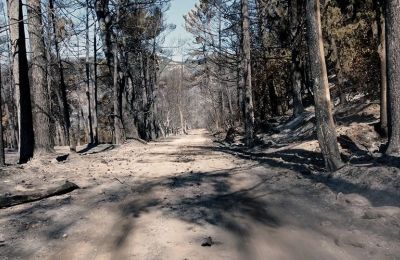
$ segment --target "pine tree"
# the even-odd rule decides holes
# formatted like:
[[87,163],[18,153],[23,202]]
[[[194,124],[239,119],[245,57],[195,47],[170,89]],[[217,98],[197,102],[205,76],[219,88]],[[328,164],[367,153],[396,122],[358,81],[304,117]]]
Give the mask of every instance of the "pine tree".
[[10,23],[10,38],[12,45],[13,59],[12,63],[13,67],[13,74],[16,91],[16,104],[18,112],[19,140],[19,162],[24,163],[33,157],[34,145],[34,137],[32,115],[31,97],[28,72],[28,63],[26,53],[26,49],[24,25],[22,4],[22,0],[8,0],[8,8]]
[[254,140],[254,113],[252,91],[252,85],[251,62],[250,29],[250,23],[248,5],[248,0],[241,0],[242,26],[242,52],[243,58],[242,62],[244,79],[244,113],[245,131],[246,145],[251,146]]
[[309,56],[311,68],[311,74],[313,79],[313,83],[315,106],[315,111],[317,122],[317,131],[319,144],[324,158],[327,170],[334,171],[343,166],[337,141],[335,126],[331,109],[331,104],[327,72],[325,61],[321,24],[320,7],[319,0],[307,0],[307,38],[309,49]]
[[54,147],[53,135],[51,129],[51,121],[50,99],[47,86],[47,74],[46,67],[47,63],[46,56],[46,48],[44,43],[41,4],[40,0],[28,0],[28,10],[29,24],[28,28],[32,55],[32,85],[33,107],[34,126],[35,146],[35,153],[45,153],[52,152]]
[[4,148],[3,129],[3,112],[2,105],[3,107],[2,94],[2,77],[1,66],[0,68],[0,167],[5,166],[5,153]]
[[386,20],[386,38],[387,60],[387,79],[388,95],[389,139],[389,145],[386,154],[391,155],[400,155],[400,70],[399,72],[400,64],[400,2],[396,0],[386,0],[386,12],[385,16]]

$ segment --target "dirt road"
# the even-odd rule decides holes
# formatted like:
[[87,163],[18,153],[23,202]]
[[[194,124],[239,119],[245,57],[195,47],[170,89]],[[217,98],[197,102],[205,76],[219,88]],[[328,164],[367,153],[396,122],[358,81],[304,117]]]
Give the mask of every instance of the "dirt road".
[[[246,159],[236,152],[217,146],[205,130],[196,130],[186,136],[170,138],[145,145],[133,141],[121,147],[111,147],[101,146],[59,162],[51,159],[37,159],[25,166],[12,166],[1,173],[2,189],[28,190],[43,185],[67,179],[78,184],[82,188],[68,194],[6,209],[0,209],[0,259],[214,259],[400,259],[400,221],[394,205],[377,205],[356,194],[343,195],[309,175],[285,166],[278,158],[271,160],[256,160]],[[203,239],[211,236],[213,246],[207,247],[201,246]]]

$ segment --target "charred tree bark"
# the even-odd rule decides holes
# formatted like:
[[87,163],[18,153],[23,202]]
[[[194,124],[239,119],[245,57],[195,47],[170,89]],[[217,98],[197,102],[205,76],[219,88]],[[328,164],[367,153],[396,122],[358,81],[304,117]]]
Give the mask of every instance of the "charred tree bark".
[[313,80],[313,84],[315,104],[315,110],[317,122],[317,131],[319,144],[324,158],[327,170],[331,171],[335,171],[343,166],[337,141],[337,137],[331,109],[331,102],[325,60],[320,15],[320,5],[319,0],[308,0],[306,9],[307,17],[307,39],[309,48],[309,52],[311,64],[311,73]]
[[232,100],[232,95],[230,90],[228,86],[226,85],[225,84],[225,89],[227,97],[228,108],[229,114],[229,125],[230,127],[233,126],[233,119],[234,121],[233,114],[234,114]]
[[297,50],[292,50],[292,66],[291,70],[292,76],[293,100],[293,113],[294,117],[296,117],[300,115],[304,112],[304,109],[302,99],[302,80],[300,64],[299,57]]
[[103,49],[106,59],[111,71],[112,71],[112,67],[111,65],[113,61],[113,52],[112,48],[111,31],[112,20],[110,14],[108,6],[109,2],[109,0],[98,0],[96,1],[95,2],[95,10],[100,29],[100,34],[103,46]]
[[89,27],[89,0],[86,0],[86,52],[85,68],[86,72],[86,94],[88,105],[88,111],[89,131],[89,139],[90,144],[94,144],[93,124],[92,123],[92,108],[91,104],[90,85],[90,62],[89,58],[90,54]]
[[243,84],[243,78],[241,72],[241,62],[239,61],[237,62],[236,75],[237,95],[237,112],[239,124],[242,125],[242,121],[244,117],[244,103]]
[[267,78],[267,83],[266,83],[268,88],[270,105],[271,107],[271,113],[273,116],[277,116],[280,115],[279,108],[279,100],[275,87],[274,80],[273,76],[271,76]]
[[28,3],[29,30],[30,42],[32,53],[32,83],[33,105],[34,126],[35,146],[35,153],[48,153],[53,151],[54,145],[51,130],[51,119],[50,102],[47,84],[47,75],[46,66],[47,62],[46,57],[46,50],[44,42],[41,6],[40,0],[29,0]]
[[389,145],[386,154],[391,155],[400,155],[400,70],[399,72],[400,64],[400,2],[397,0],[387,0],[386,3],[385,15],[386,21],[386,40],[387,62],[387,73],[388,103],[389,125]]
[[[182,110],[182,93],[184,77],[184,72],[183,63],[182,61],[180,68],[180,73],[178,89],[177,98],[177,103],[179,114],[180,124],[181,130],[181,134],[187,134],[185,133],[184,122],[184,118]],[[207,90],[208,88],[208,79],[207,81]]]
[[[54,0],[49,0],[49,8],[50,12],[49,14],[49,18],[51,22],[53,31],[53,43],[56,51],[57,67],[59,75],[59,87],[56,92],[59,107],[62,113],[64,136],[67,145],[71,145],[70,142],[71,136],[70,130],[71,132],[71,127],[70,114],[66,89],[66,85],[64,75],[64,70],[62,61],[60,53],[60,49],[58,39],[57,26],[55,16]],[[72,146],[72,151],[74,149]]]
[[299,17],[299,10],[300,6],[298,4],[298,0],[293,0],[289,1],[290,5],[291,23],[292,51],[291,77],[292,82],[293,102],[293,115],[296,117],[300,115],[305,111],[303,106],[301,90],[302,90],[302,82],[300,60],[300,54],[298,50],[300,47],[301,42],[299,39],[301,35],[302,28],[298,25],[300,24]]
[[340,101],[340,105],[343,106],[347,104],[347,101],[346,94],[344,91],[344,84],[345,82],[343,74],[341,58],[339,50],[340,49],[340,45],[338,49],[337,42],[333,39],[331,39],[332,51],[331,57],[332,56],[336,57],[335,58],[334,60],[336,73],[337,77],[337,87]]
[[144,113],[145,113],[146,140],[149,141],[155,139],[154,122],[154,114],[153,110],[154,100],[154,83],[152,75],[153,75],[152,70],[152,66],[150,66],[151,61],[152,59],[151,55],[149,55],[146,51],[145,56],[145,63],[144,65],[145,69],[145,73],[144,77],[146,78],[145,83],[146,81],[146,86],[145,86],[147,94],[145,109]]
[[122,110],[119,96],[120,88],[118,77],[118,56],[117,45],[115,42],[114,47],[114,58],[113,87],[113,107],[114,127],[114,143],[117,144],[123,144],[126,140],[124,127],[122,121],[122,116],[120,112]]
[[242,49],[243,61],[244,87],[244,107],[245,135],[246,145],[251,146],[254,140],[254,124],[255,122],[253,105],[252,88],[251,60],[250,32],[250,26],[248,4],[248,0],[241,0],[242,24]]
[[22,5],[22,0],[8,0],[8,9],[10,21],[10,37],[12,45],[13,61],[13,74],[16,91],[16,103],[18,114],[19,136],[19,162],[24,163],[33,157],[34,145],[34,138],[32,114],[31,97],[28,73],[28,65],[26,53],[25,33],[24,28]]
[[380,59],[380,77],[381,75],[380,84],[380,126],[383,136],[388,136],[388,121],[387,90],[387,70],[386,51],[385,18],[383,14],[383,8],[381,1],[377,0],[375,5],[376,13],[377,25],[379,41],[378,51]]
[[[8,121],[8,127],[10,139],[9,144],[10,149],[17,149],[18,145],[18,131],[16,127],[18,121],[16,111],[16,105],[14,101],[15,97],[15,91],[13,79],[13,63],[11,42],[10,33],[10,26],[5,31],[7,40],[9,39],[7,42],[8,74],[10,82],[9,83],[9,94],[8,98],[9,102],[6,107],[9,116]],[[4,5],[2,9],[4,20],[7,20],[8,17],[5,10]]]
[[5,153],[4,148],[3,129],[3,125],[2,118],[3,112],[2,105],[3,107],[2,94],[2,79],[1,66],[0,68],[0,167],[5,166]]
[[120,67],[119,69],[118,50],[118,35],[113,35],[112,29],[112,25],[117,26],[119,25],[120,14],[120,10],[119,1],[117,1],[116,6],[115,22],[113,25],[108,6],[109,4],[109,0],[97,0],[95,6],[96,14],[100,28],[100,33],[103,45],[103,49],[107,62],[108,66],[113,77],[113,111],[114,139],[114,144],[123,144],[126,140],[125,131],[122,119],[122,104],[121,87],[119,79]]
[[[47,83],[47,87],[49,98],[49,108],[51,112],[50,122],[53,144],[54,145],[63,145],[66,141],[66,140],[60,140],[59,136],[62,138],[63,135],[58,135],[57,123],[58,123],[56,119],[60,119],[57,116],[59,113],[57,105],[52,102],[52,95],[57,92],[57,88],[53,76],[53,71],[52,69],[54,64],[54,60],[53,60],[51,47],[52,43],[52,33],[51,28],[52,28],[50,19],[47,19],[46,23],[43,28],[47,36],[45,40],[46,40],[46,46],[45,50],[46,58],[46,69]],[[47,12],[49,12],[49,6],[47,6]]]
[[158,66],[156,50],[156,36],[153,41],[153,47],[152,54],[153,52],[152,63],[152,98],[153,100],[152,105],[153,121],[153,125],[155,133],[155,138],[157,138],[163,136],[162,129],[161,127],[160,129],[160,120],[158,114],[157,108],[158,100],[158,70]]
[[94,89],[93,93],[94,97],[93,96],[94,102],[93,116],[94,122],[94,140],[95,144],[99,144],[99,137],[98,116],[98,87],[97,60],[97,29],[96,22],[94,22],[93,46],[93,54],[94,64],[93,71]]
[[54,196],[59,196],[71,192],[76,189],[81,188],[72,182],[66,181],[61,184],[42,190],[25,192],[21,194],[16,195],[0,196],[0,208],[5,208],[26,203],[32,202],[47,198]]

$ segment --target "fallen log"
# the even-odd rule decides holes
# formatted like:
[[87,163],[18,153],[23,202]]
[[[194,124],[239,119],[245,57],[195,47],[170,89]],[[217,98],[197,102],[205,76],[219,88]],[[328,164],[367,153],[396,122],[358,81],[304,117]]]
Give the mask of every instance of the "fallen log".
[[62,195],[70,192],[76,189],[79,189],[79,186],[74,183],[67,181],[66,180],[63,184],[43,190],[35,191],[31,191],[20,194],[14,195],[0,195],[0,208],[5,208],[26,203],[32,202],[40,200],[54,196]]

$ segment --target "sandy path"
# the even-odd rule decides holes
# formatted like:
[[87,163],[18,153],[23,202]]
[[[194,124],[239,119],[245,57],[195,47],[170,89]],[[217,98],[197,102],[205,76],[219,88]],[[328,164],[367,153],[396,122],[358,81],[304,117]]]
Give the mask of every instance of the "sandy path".
[[[233,152],[224,151],[216,146],[205,131],[199,129],[186,136],[172,138],[144,145],[135,142],[107,151],[74,157],[62,163],[40,160],[32,162],[23,168],[13,167],[0,180],[20,189],[68,178],[83,188],[69,194],[7,209],[0,209],[0,258],[5,259],[221,259],[400,259],[400,222],[397,215],[389,217],[365,218],[365,211],[376,209],[360,198],[358,205],[338,202],[337,194],[322,183],[318,183],[308,176],[274,164],[242,159]],[[201,247],[202,238],[211,236],[214,243],[211,247]]]

